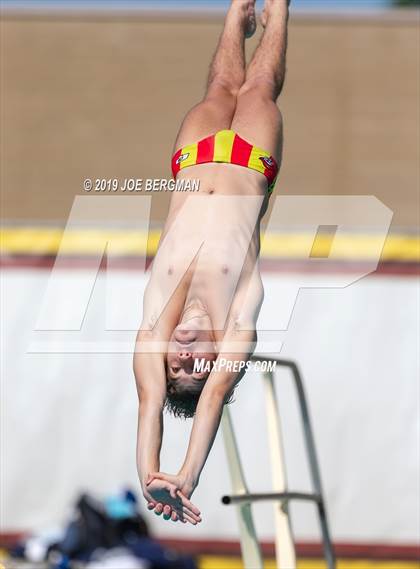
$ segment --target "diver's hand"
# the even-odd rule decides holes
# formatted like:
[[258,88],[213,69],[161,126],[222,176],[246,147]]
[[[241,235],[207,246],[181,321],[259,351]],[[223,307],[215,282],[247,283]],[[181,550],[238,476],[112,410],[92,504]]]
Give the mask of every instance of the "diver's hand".
[[148,507],[151,511],[153,509],[157,515],[163,514],[165,519],[176,521],[189,522],[194,525],[201,522],[200,512],[178,488],[175,484],[149,475],[142,493],[148,503]]
[[180,472],[176,475],[160,472],[151,472],[146,483],[154,479],[157,479],[165,481],[176,486],[179,491],[186,497],[189,499],[197,486],[197,482],[190,477]]

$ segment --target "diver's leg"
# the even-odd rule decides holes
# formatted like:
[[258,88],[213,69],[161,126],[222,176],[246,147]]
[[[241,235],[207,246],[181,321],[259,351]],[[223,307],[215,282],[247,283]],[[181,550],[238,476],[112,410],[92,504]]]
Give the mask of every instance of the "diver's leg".
[[236,110],[232,123],[232,129],[245,139],[271,153],[280,161],[282,142],[282,124],[281,115],[276,103],[283,87],[286,71],[287,32],[288,16],[288,0],[266,0],[262,21],[265,28],[261,41],[248,68],[245,81],[238,93]]
[[246,68],[244,47],[245,39],[255,31],[255,0],[232,0],[230,8],[227,14],[223,31],[210,67],[206,93],[203,101],[191,109],[187,114],[180,128],[175,145],[175,150],[192,143],[223,129],[230,129],[232,120],[236,107],[237,95],[244,82]]

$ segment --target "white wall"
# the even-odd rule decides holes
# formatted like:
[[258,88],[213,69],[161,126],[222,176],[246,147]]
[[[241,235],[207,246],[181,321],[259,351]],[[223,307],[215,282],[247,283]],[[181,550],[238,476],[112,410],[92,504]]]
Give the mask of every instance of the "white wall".
[[[372,276],[342,290],[311,289],[300,292],[282,355],[298,361],[306,382],[334,539],[344,541],[414,542],[418,535],[419,472],[418,437],[418,285],[415,279]],[[41,270],[8,269],[3,273],[2,456],[2,531],[40,528],[58,524],[67,514],[70,503],[81,489],[100,494],[117,491],[123,483],[138,487],[135,464],[136,399],[130,354],[27,353],[49,272]],[[160,536],[237,538],[234,509],[220,505],[220,497],[231,490],[221,437],[219,435],[194,498],[204,514],[204,523],[198,528],[166,523],[147,512],[148,519]],[[250,486],[255,490],[268,490],[270,482],[262,388],[258,375],[250,373],[239,386],[232,410]],[[310,488],[292,383],[286,372],[279,371],[278,379],[291,489]],[[173,471],[180,465],[190,424],[166,418],[162,470]],[[104,275],[100,275],[82,333],[74,332],[64,334],[65,339],[103,339]],[[296,536],[300,539],[315,539],[318,534],[313,506],[294,507]],[[260,326],[275,307],[275,290],[287,278],[281,275],[264,275],[265,287],[270,293],[260,318]],[[255,506],[257,526],[263,539],[273,538],[271,505]],[[141,292],[145,282],[139,282],[137,274],[129,271],[117,273],[122,285]],[[121,310],[138,310],[124,293],[120,296]],[[34,339],[43,340],[50,334],[39,331]],[[131,331],[124,338],[132,343],[135,334]]]

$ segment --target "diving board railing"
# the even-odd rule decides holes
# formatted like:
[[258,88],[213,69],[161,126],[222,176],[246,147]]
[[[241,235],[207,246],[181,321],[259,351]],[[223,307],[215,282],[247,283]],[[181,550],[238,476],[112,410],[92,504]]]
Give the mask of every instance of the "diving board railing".
[[296,500],[313,502],[317,508],[323,543],[324,554],[328,569],[335,569],[336,564],[334,551],[330,535],[313,433],[302,378],[295,362],[276,358],[253,356],[252,361],[268,362],[275,361],[277,366],[289,368],[292,374],[297,394],[302,421],[305,444],[313,490],[311,493],[288,491],[280,418],[274,381],[275,372],[270,371],[262,372],[265,392],[273,488],[271,492],[263,493],[249,493],[242,467],[231,416],[227,406],[224,410],[222,420],[223,435],[228,462],[233,494],[224,496],[221,501],[226,505],[233,504],[237,507],[242,555],[245,569],[262,569],[264,565],[261,551],[255,528],[251,509],[252,503],[264,501],[273,501],[275,518],[275,544],[277,569],[296,569],[296,554],[289,514],[289,501]]

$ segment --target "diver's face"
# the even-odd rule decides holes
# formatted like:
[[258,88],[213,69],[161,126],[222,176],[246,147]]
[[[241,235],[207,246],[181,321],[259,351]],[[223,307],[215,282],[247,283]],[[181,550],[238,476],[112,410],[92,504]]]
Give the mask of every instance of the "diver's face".
[[190,324],[187,329],[185,323],[176,327],[171,337],[169,348],[167,355],[167,375],[169,380],[173,380],[185,384],[197,385],[205,380],[209,375],[209,371],[199,371],[194,367],[203,359],[205,364],[209,361],[214,361],[217,356],[211,332],[210,330],[196,329]]

